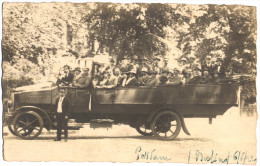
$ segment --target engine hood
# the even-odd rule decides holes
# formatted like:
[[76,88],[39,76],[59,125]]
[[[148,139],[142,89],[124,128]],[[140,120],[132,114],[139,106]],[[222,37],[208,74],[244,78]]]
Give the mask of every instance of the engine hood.
[[48,83],[44,83],[32,85],[24,86],[13,89],[13,92],[26,92],[39,91],[50,90],[56,88],[56,86],[54,86],[52,82],[46,82]]

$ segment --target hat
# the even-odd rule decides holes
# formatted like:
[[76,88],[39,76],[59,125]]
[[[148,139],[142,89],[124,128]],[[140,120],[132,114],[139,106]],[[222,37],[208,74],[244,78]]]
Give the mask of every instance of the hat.
[[136,55],[134,55],[132,59],[134,60],[138,60],[138,56]]
[[196,66],[194,70],[194,71],[197,70],[201,71],[201,68],[198,66]]
[[160,61],[161,59],[160,58],[156,56],[156,57],[153,58],[153,60],[155,60]]
[[142,67],[141,72],[148,72],[148,69],[146,67]]
[[66,67],[69,69],[70,69],[70,66],[68,65],[64,65],[63,68]]
[[179,69],[175,67],[173,70],[174,71],[181,71]]
[[204,66],[203,71],[209,71],[209,70],[206,66],[205,68]]
[[189,55],[189,58],[195,58],[193,59],[197,58],[193,55]]
[[162,73],[169,73],[169,69],[167,68],[166,68],[162,70]]
[[216,58],[213,58],[210,60],[216,62]]
[[136,74],[136,70],[133,69],[128,72],[131,73]]
[[85,67],[81,69],[84,70],[82,71],[89,70],[89,68]]
[[97,63],[93,64],[96,65],[100,67],[101,67],[101,64]]
[[74,70],[74,71],[78,71],[81,72],[81,71],[80,67],[76,67]]
[[221,57],[219,57],[218,56],[217,61],[221,61],[222,62],[223,61]]
[[157,71],[150,71],[149,74],[157,74]]
[[181,61],[185,61],[186,62],[187,61],[186,58],[181,58]]

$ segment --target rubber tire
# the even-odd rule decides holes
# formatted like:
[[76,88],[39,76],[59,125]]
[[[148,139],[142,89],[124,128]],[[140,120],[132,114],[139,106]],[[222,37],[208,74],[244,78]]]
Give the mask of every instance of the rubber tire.
[[[158,113],[153,120],[152,125],[151,123],[151,128],[154,136],[158,139],[167,141],[174,140],[179,134],[182,126],[181,123],[180,117],[175,112],[171,111],[165,111]],[[157,133],[155,128],[156,122],[160,116],[164,115],[165,114],[171,114],[175,116],[177,124],[177,127],[174,133],[171,137],[162,137],[159,135]]]
[[14,129],[16,136],[17,136],[23,139],[30,140],[37,138],[41,133],[43,128],[43,121],[40,115],[33,111],[24,111],[26,112],[22,112],[16,115],[13,122],[13,126],[16,126],[17,120],[21,115],[27,114],[31,114],[35,116],[38,120],[40,125],[40,127],[39,125],[40,129],[38,133],[32,137],[28,138],[21,135],[17,133],[17,128]]
[[7,123],[9,131],[15,136],[17,136],[16,133],[13,128],[13,117],[11,120],[11,117],[8,121],[8,123]]

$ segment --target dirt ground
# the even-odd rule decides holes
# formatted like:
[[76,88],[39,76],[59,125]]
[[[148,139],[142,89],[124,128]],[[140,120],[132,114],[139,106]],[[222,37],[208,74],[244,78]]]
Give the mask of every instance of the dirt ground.
[[219,116],[213,120],[213,125],[208,124],[208,119],[185,119],[187,127],[191,135],[189,136],[182,131],[175,141],[163,141],[157,140],[153,137],[144,137],[137,133],[136,130],[125,125],[115,126],[111,129],[90,129],[88,125],[78,131],[70,131],[68,143],[64,141],[58,142],[54,142],[55,134],[55,130],[49,133],[45,130],[36,140],[22,140],[10,134],[6,126],[4,129],[4,159],[8,161],[92,161],[123,162],[160,162],[183,163],[216,163],[214,164],[226,163],[230,164],[232,163],[256,165],[256,126],[257,116],[252,117],[240,116],[237,108],[233,107],[226,112],[223,116]]

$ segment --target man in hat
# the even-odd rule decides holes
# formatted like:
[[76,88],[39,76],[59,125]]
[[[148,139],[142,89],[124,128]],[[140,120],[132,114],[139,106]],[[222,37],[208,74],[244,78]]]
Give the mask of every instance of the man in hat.
[[161,68],[159,66],[160,58],[158,57],[154,57],[151,70],[155,71],[158,73],[156,74],[161,74]]
[[128,70],[130,70],[128,71],[135,70],[137,75],[139,74],[140,66],[138,59],[138,56],[136,55],[135,54],[132,58],[132,60],[130,64],[129,65],[129,66]]
[[192,70],[194,70],[196,68],[197,64],[195,62],[196,59],[194,55],[191,55],[187,58],[189,58],[189,65]]
[[95,87],[100,88],[101,88],[106,86],[108,82],[109,78],[109,72],[110,71],[107,70],[103,71],[101,78],[102,76],[102,80],[100,80],[99,84],[100,85]]
[[136,76],[136,71],[135,70],[131,70],[130,72],[129,70],[129,76],[126,81],[124,86],[137,86],[138,84]]
[[160,81],[158,81],[160,80],[156,78],[157,72],[155,71],[150,71],[149,76],[149,78],[150,78],[147,84],[147,86],[151,87],[156,86],[158,86]]
[[187,59],[183,57],[184,58],[181,58],[180,62],[179,69],[181,72],[187,69],[188,68],[190,68],[189,64],[187,64]]
[[174,67],[173,72],[169,72],[168,82],[165,84],[170,85],[177,85],[181,84],[181,79],[182,79],[180,75],[180,71],[176,68],[175,69]]
[[184,85],[188,84],[190,81],[192,77],[192,70],[191,69],[186,69],[188,70],[184,70],[182,73],[183,76],[181,77],[182,79],[181,80],[181,84]]
[[56,137],[55,141],[61,141],[61,132],[63,128],[64,130],[64,137],[66,142],[68,138],[67,122],[68,120],[68,109],[70,104],[68,99],[66,97],[66,89],[61,89],[63,88],[59,89],[59,97],[56,101],[56,110],[57,128],[57,139]]
[[162,74],[163,75],[159,76],[159,85],[165,85],[168,80],[167,76],[168,76],[169,71],[166,69],[165,68],[162,72]]
[[217,71],[219,74],[220,78],[224,78],[225,74],[224,67],[223,66],[223,62],[222,58],[218,57],[220,58],[217,58],[217,61],[216,66],[214,71]]
[[201,75],[202,73],[201,74],[201,69],[198,65],[194,70],[194,77],[190,79],[192,80],[189,81],[189,84],[201,84],[203,79]]
[[208,55],[206,58],[207,59],[203,62],[202,67],[203,72],[205,69],[203,68],[208,68],[206,70],[208,71],[210,75],[214,75],[212,74],[213,70],[212,67],[213,67],[211,63],[211,61],[212,57]]
[[78,79],[76,83],[74,83],[74,86],[81,87],[79,88],[84,88],[89,86],[91,82],[91,77],[89,75],[89,68],[86,68],[86,67],[82,69],[83,71],[83,72]]
[[56,84],[59,85],[63,86],[67,86],[72,83],[73,77],[74,77],[73,73],[70,72],[70,66],[66,65],[64,65],[63,68],[63,72],[62,74],[60,73]]
[[81,78],[81,73],[80,75],[81,71],[80,67],[76,67],[74,70],[74,77],[72,81],[72,86],[76,86],[78,83],[80,76]]
[[114,70],[114,74],[112,74],[112,71],[108,71],[107,74],[108,74],[107,81],[105,85],[102,87],[109,88],[113,88],[117,87],[123,78],[120,74],[120,69],[117,67],[115,67]]
[[218,84],[221,83],[220,73],[217,71],[214,72],[213,82],[214,84]]
[[203,73],[203,77],[201,78],[203,78],[202,83],[205,84],[209,84],[213,83],[213,79],[211,75],[209,73],[208,68],[204,67]]
[[140,76],[138,82],[139,85],[144,86],[148,84],[146,83],[148,83],[150,79],[148,75],[148,69],[145,67],[143,67],[140,72]]
[[232,68],[227,68],[227,70],[225,70],[225,77],[223,79],[222,78],[220,82],[223,83],[235,83],[236,82],[232,76]]

